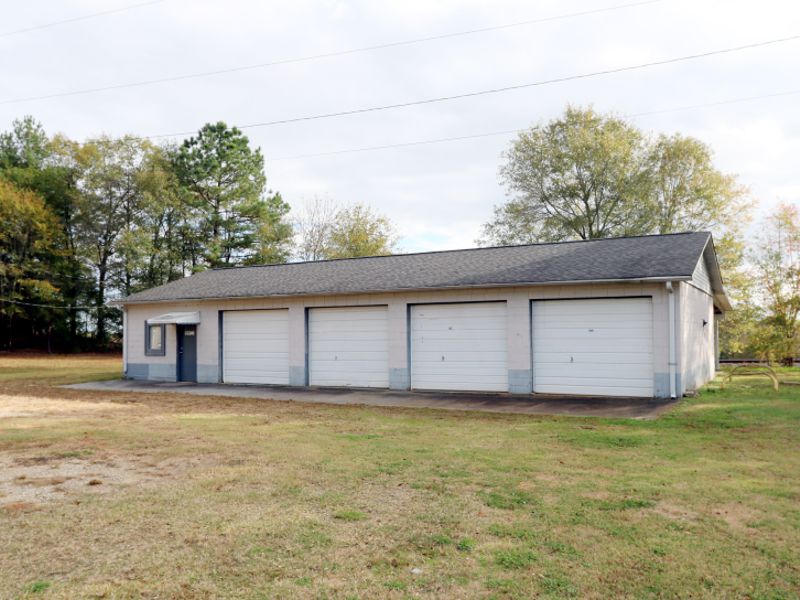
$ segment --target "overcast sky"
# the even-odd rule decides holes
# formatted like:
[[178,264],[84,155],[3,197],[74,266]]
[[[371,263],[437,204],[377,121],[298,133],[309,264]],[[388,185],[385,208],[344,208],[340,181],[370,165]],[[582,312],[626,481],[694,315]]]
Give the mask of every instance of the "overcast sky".
[[[166,0],[98,17],[16,33],[27,28],[137,4],[137,0],[5,0],[0,3],[0,129],[8,129],[13,119],[30,113],[51,133],[61,132],[79,140],[99,133],[153,135],[195,130],[210,120],[240,125],[453,95],[608,69],[800,34],[800,2],[791,0],[666,0],[627,8],[408,45],[204,77],[81,95],[17,102],[13,100],[302,57],[629,4],[637,0],[347,1]],[[301,158],[286,157],[524,128],[558,116],[568,103],[626,115],[800,90],[800,39],[776,45],[641,70],[440,103],[244,130],[265,155],[268,183],[294,207],[315,196],[369,204],[397,223],[403,251],[469,247],[504,196],[496,173],[512,134],[383,150]],[[776,202],[800,200],[800,93],[731,104],[640,116],[632,120],[645,131],[693,134],[713,147],[719,169],[737,174],[765,210]]]

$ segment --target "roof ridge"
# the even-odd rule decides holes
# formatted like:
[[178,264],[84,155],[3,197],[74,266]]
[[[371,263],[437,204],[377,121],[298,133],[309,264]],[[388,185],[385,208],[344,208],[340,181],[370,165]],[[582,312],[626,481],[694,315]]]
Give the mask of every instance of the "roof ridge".
[[614,241],[646,238],[704,234],[711,235],[710,231],[684,231],[659,234],[647,234],[601,238],[566,240],[555,242],[539,242],[528,244],[513,244],[494,246],[482,246],[466,248],[436,250],[380,255],[372,255],[360,257],[348,257],[290,262],[284,263],[273,263],[249,265],[235,265],[220,267],[214,267],[201,272],[208,272],[254,268],[276,267],[292,265],[313,264],[371,259],[375,259],[448,253],[496,250],[501,249],[534,247]]
[[286,267],[272,270],[237,267],[212,269],[122,298],[119,303],[233,297],[266,297],[292,295],[388,292],[415,289],[439,289],[517,285],[532,285],[536,283],[615,281],[677,277],[681,272],[688,278],[694,272],[699,255],[706,251],[712,238],[710,232],[677,232],[668,234],[653,234],[607,238],[459,249],[270,265],[250,265],[254,267]]

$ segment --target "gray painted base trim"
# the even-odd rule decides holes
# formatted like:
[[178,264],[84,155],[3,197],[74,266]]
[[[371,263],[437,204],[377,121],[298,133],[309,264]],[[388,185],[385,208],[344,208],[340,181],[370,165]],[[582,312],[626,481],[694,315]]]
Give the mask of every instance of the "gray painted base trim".
[[[176,381],[176,364],[152,363],[129,363],[127,366],[126,375],[126,379],[172,382]],[[218,383],[218,367],[215,365],[207,365],[197,364],[197,375],[198,383]]]
[[530,394],[532,391],[531,369],[508,369],[508,391],[513,394]]
[[669,373],[662,373],[654,373],[654,396],[658,398],[669,398],[670,396]]
[[219,370],[217,365],[211,365],[197,364],[197,377],[198,383],[219,383]]
[[[670,398],[670,376],[668,372],[666,373],[660,372],[654,374],[654,397],[659,398]],[[677,382],[676,391],[676,396],[681,398],[684,394],[683,381],[681,373],[678,373],[676,377]]]
[[305,366],[290,366],[289,371],[289,382],[291,386],[306,386],[306,371]]
[[176,364],[154,363],[128,363],[126,373],[126,378],[131,379],[172,382],[176,381]]
[[127,379],[142,380],[146,380],[148,373],[148,364],[127,363],[125,370],[125,375]]
[[[125,375],[126,379],[171,382],[176,381],[176,365],[161,363],[128,363]],[[508,391],[513,394],[532,394],[531,370],[527,369],[508,369]],[[407,368],[394,368],[389,370],[389,388],[393,390],[410,390],[410,374]],[[203,365],[199,364],[197,369],[198,383],[219,383],[218,365]],[[654,398],[669,398],[669,373],[656,373],[654,377]],[[306,387],[306,375],[304,366],[290,367],[290,386]],[[678,374],[678,396],[683,396],[682,379],[681,374]]]
[[389,371],[389,389],[396,390],[410,390],[410,374],[408,368],[391,368]]

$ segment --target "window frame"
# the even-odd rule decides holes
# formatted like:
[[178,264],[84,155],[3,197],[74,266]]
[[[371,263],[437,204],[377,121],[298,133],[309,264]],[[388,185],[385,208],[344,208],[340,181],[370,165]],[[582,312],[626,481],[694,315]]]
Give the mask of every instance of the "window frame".
[[[166,324],[150,324],[145,321],[145,356],[166,356]],[[151,329],[156,327],[160,328],[161,332],[161,347],[156,349],[151,348]]]

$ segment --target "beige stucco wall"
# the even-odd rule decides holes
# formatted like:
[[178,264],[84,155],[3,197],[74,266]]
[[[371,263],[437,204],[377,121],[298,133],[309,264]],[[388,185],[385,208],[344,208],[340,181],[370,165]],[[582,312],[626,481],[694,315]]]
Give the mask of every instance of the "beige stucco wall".
[[680,288],[680,343],[681,353],[680,362],[684,392],[696,390],[714,377],[716,365],[713,300],[709,293],[690,283],[681,283]]
[[198,381],[215,382],[219,380],[219,310],[288,308],[290,339],[289,355],[291,383],[297,386],[305,383],[306,354],[305,343],[305,313],[307,308],[333,306],[353,306],[371,304],[388,305],[390,329],[389,365],[391,387],[397,389],[409,388],[408,341],[408,305],[433,302],[506,301],[508,309],[508,363],[510,392],[529,393],[531,388],[531,339],[530,304],[531,300],[629,296],[650,296],[653,302],[654,376],[656,395],[668,395],[669,389],[667,294],[663,283],[633,283],[629,284],[597,284],[402,292],[371,294],[318,296],[258,299],[190,301],[129,305],[126,309],[125,365],[127,377],[171,380],[175,379],[175,326],[167,326],[166,357],[145,356],[144,345],[145,321],[161,314],[182,311],[199,311],[202,323],[197,327],[198,347]]

